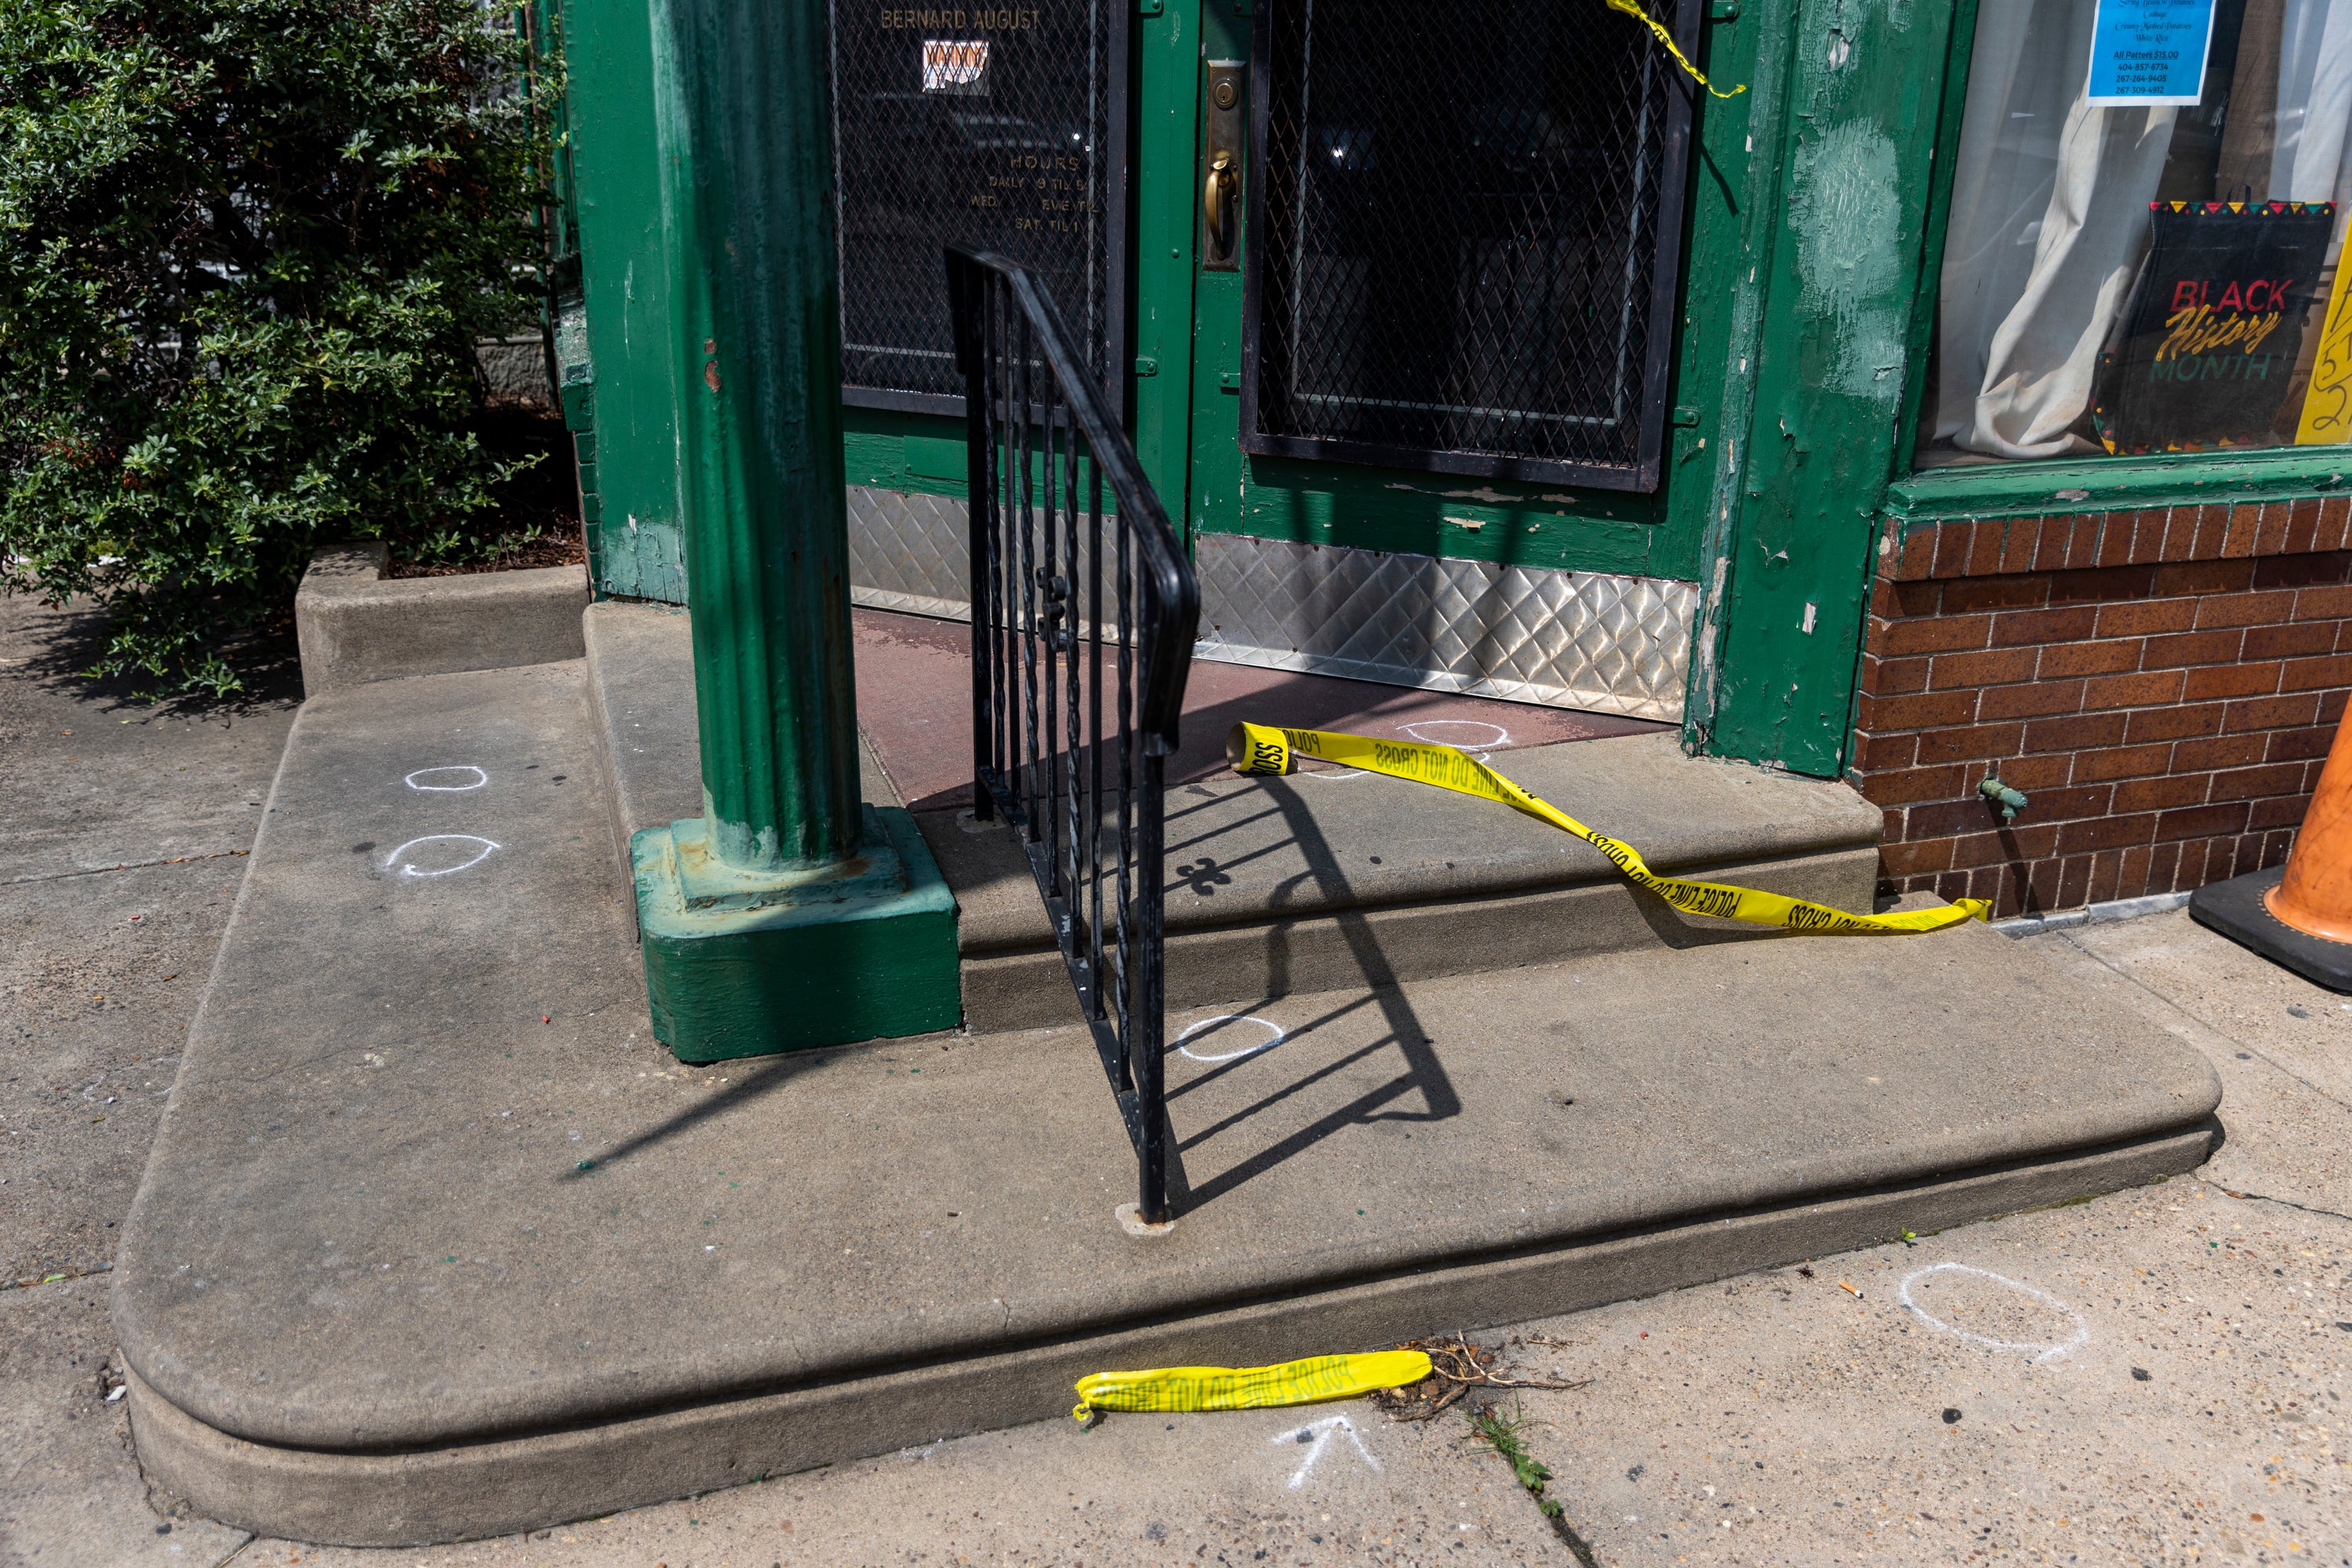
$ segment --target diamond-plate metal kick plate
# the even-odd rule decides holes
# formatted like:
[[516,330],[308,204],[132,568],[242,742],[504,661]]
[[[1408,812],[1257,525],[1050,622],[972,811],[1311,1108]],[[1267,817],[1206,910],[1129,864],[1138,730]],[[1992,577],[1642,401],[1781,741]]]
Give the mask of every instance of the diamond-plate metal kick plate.
[[960,620],[969,619],[970,523],[967,503],[960,498],[851,486],[846,489],[852,600],[868,607]]
[[[1203,601],[1196,658],[1676,722],[1682,716],[1697,586],[1670,580],[1518,567],[1226,535],[1203,535],[1194,550]],[[955,498],[853,487],[848,491],[852,599],[860,605],[960,620],[968,618],[968,525],[965,503]]]
[[1194,557],[1202,585],[1203,626],[1197,657],[1472,695],[1670,721],[1681,719],[1697,586],[1669,580],[1518,567],[1226,535],[1200,537]]

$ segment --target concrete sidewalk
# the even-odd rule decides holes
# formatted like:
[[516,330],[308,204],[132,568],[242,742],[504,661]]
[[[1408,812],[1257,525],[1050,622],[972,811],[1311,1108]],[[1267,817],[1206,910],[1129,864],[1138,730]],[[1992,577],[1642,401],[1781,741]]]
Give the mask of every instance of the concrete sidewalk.
[[[2350,1311],[2331,1302],[2352,1258],[2352,1123],[2337,1064],[2352,1062],[2352,1011],[2175,916],[2038,937],[2003,951],[2006,964],[2064,963],[2063,981],[2197,1047],[2222,1075],[2229,1142],[2200,1178],[1861,1252],[1518,1327],[1517,1364],[1595,1381],[1575,1394],[1524,1395],[1527,1439],[1573,1525],[1603,1563],[2329,1561],[2352,1558],[2333,1416]],[[507,1539],[436,1549],[332,1550],[247,1537],[198,1519],[142,1479],[131,1455],[101,1273],[0,1292],[0,1560],[49,1563],[598,1564],[615,1563],[1573,1562],[1575,1557],[1453,1414],[1428,1426],[1388,1426],[1365,1405],[1232,1415],[1115,1418],[1090,1434],[1060,1418]],[[170,1088],[188,992],[170,976],[202,965],[245,862],[234,857],[84,877],[80,858],[174,859],[142,847],[184,849],[184,822],[232,821],[254,778],[247,758],[282,707],[181,732],[185,761],[151,755],[167,783],[184,764],[206,781],[172,804],[106,788],[109,751],[88,746],[97,723],[140,716],[79,690],[12,674],[0,688],[0,767],[15,766],[10,822],[33,845],[32,881],[0,889],[0,922],[24,934],[0,962],[0,1038],[9,1043],[4,1205],[15,1220],[17,1182],[37,1177],[38,1225],[5,1227],[29,1277],[103,1266],[155,1116],[140,1102]],[[1947,1323],[2035,1348],[2088,1335],[2053,1360],[1962,1341],[1899,1303],[1904,1278],[1944,1262],[1979,1267],[2061,1304],[1946,1268],[1915,1283],[1913,1296]],[[0,616],[0,658],[40,657],[53,631],[16,604]],[[1965,1002],[1947,1022],[1893,1039],[1889,1049],[1931,1058],[1972,1020]],[[49,807],[40,784],[96,755],[86,783]],[[108,846],[41,862],[38,840]],[[678,1077],[660,1086],[685,1106],[701,1099]]]
[[[264,666],[258,694],[236,707],[146,706],[74,677],[99,651],[97,617],[0,596],[0,1563],[212,1564],[237,1547],[244,1535],[193,1518],[169,1521],[153,1512],[130,1446],[122,1404],[104,1402],[115,1341],[105,1298],[118,1236],[181,1060],[184,1033],[229,916],[299,693]],[[290,642],[275,673],[292,677]]]
[[[581,662],[389,680],[310,700],[291,732],[238,904],[120,1252],[111,1289],[142,1464],[219,1518],[355,1545],[426,1542],[528,1528],[1014,1423],[1067,1408],[1076,1378],[1110,1366],[1259,1363],[1524,1319],[2191,1169],[2210,1148],[2218,1084],[2202,1058],[2112,1002],[2074,994],[1981,925],[1914,940],[1839,940],[1696,929],[1664,912],[1642,946],[1487,973],[1402,983],[1376,926],[1347,985],[1171,1009],[1172,1235],[1138,1241],[1116,1221],[1134,1165],[1084,1028],[947,1035],[686,1069],[652,1041],[624,913],[604,893],[605,816]],[[1654,742],[1635,737],[1521,752],[1530,767]],[[1374,780],[1390,812],[1450,798]]]
[[[2352,1216],[2302,1206],[2352,1180],[2352,1106],[2318,1086],[2320,1071],[2352,1068],[2352,1015],[2339,1000],[2238,951],[2176,913],[2021,942],[2017,962],[2051,963],[2199,1045],[2227,1080],[2231,1143],[2196,1176],[1516,1328],[1520,1363],[1591,1385],[1506,1400],[1594,1561],[1606,1565],[2340,1563],[2352,1560],[2343,1396],[2352,1344]],[[1114,1418],[1092,1435],[1053,1421],[521,1537],[426,1550],[367,1552],[260,1542],[243,1561],[339,1568],[583,1568],[610,1563],[1312,1563],[1579,1561],[1459,1419],[1398,1427],[1360,1403],[1296,1414]],[[1277,1432],[1344,1414],[1382,1468],[1331,1445],[1297,1489]]]

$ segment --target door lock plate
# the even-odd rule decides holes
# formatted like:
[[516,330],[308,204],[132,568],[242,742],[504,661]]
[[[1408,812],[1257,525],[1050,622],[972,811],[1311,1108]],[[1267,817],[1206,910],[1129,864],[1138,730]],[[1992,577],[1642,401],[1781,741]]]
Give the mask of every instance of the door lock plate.
[[1202,271],[1238,271],[1244,161],[1244,125],[1247,109],[1245,60],[1208,60],[1203,94],[1202,181],[1198,251]]

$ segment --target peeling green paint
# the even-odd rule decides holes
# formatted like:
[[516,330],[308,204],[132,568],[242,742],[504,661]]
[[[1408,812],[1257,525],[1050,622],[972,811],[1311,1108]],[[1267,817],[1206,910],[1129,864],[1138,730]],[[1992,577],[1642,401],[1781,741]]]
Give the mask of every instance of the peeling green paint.
[[699,833],[703,825],[695,821],[641,829],[631,841],[649,1008],[655,1034],[684,1061],[711,1061],[955,1028],[961,1016],[954,899],[910,816],[900,808],[866,808],[864,848],[868,864],[888,863],[891,886],[849,889],[845,897],[756,908],[688,909],[676,863],[679,832]]
[[677,417],[666,347],[671,331],[674,282],[667,260],[676,245],[665,216],[655,94],[655,40],[644,0],[567,0],[563,7],[570,152],[577,198],[584,316],[576,353],[567,358],[566,421],[593,444],[596,493],[591,543],[598,592],[683,604],[687,592],[677,488]]
[[[1722,626],[1710,658],[1696,667],[1709,693],[1691,738],[1708,752],[1832,777],[1844,763],[1877,510],[1892,470],[1921,259],[1931,147],[1939,112],[1951,10],[1862,0],[1800,0],[1780,62],[1759,62],[1758,97],[1774,111],[1757,118],[1756,153],[1785,166],[1789,191],[1777,230],[1790,244],[1758,244],[1749,255],[1762,283],[1753,410],[1735,484],[1717,487],[1722,536],[1714,545],[1708,615]],[[1773,77],[1792,86],[1767,98]]]
[[1858,121],[1832,124],[1815,142],[1799,144],[1794,161],[1789,221],[1795,235],[1803,310],[1825,324],[1831,336],[1830,361],[1818,384],[1849,395],[1890,402],[1901,395],[1909,302],[1899,293],[1902,193],[1898,190],[1896,148],[1885,133],[1871,122]]
[[[1762,279],[1782,226],[1773,216],[1780,208],[1781,163],[1769,152],[1786,119],[1785,100],[1795,18],[1786,7],[1766,5],[1747,30],[1752,92],[1709,116],[1708,141],[1718,145],[1740,145],[1742,182],[1730,215],[1737,222],[1728,269],[1731,276],[1717,424],[1721,429],[1701,541],[1702,600],[1693,630],[1692,680],[1685,706],[1685,748],[1695,752],[1709,750],[1719,693],[1720,657],[1735,580],[1732,555],[1744,508],[1741,492],[1756,404],[1766,294]],[[1753,153],[1759,133],[1767,145],[1766,156]]]
[[2342,447],[2304,447],[2241,453],[2194,452],[2149,454],[2126,458],[2101,457],[1941,468],[1913,474],[1890,486],[1885,504],[1887,514],[1907,523],[1929,523],[1948,519],[2069,515],[2090,510],[2124,510],[2170,505],[2291,500],[2343,493],[2352,477],[2352,452]]

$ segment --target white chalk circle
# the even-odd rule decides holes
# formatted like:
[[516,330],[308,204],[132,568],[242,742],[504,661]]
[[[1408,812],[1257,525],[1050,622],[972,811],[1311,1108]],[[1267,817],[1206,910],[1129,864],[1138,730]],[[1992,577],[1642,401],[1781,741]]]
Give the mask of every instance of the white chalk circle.
[[[1491,750],[1510,742],[1509,732],[1500,726],[1482,721],[1454,720],[1419,721],[1400,726],[1400,733],[1425,743],[1448,745],[1465,752]],[[1484,731],[1493,738],[1486,739],[1459,733],[1465,731]],[[1449,732],[1435,735],[1426,734],[1423,731],[1433,729]]]
[[[1212,1064],[1226,1062],[1258,1054],[1279,1045],[1286,1037],[1283,1029],[1272,1022],[1251,1016],[1217,1016],[1196,1022],[1180,1032],[1177,1044],[1181,1054],[1197,1061]],[[1222,1054],[1205,1055],[1192,1050],[1182,1043],[1202,1031],[1226,1024],[1253,1024],[1267,1031],[1268,1037],[1260,1042]]]
[[[2049,1292],[1984,1269],[1949,1261],[1931,1265],[1903,1279],[1898,1292],[1899,1303],[1928,1324],[1962,1340],[1993,1349],[2030,1353],[2037,1363],[2053,1359],[2086,1344],[2091,1333],[2084,1318]],[[1912,1286],[1926,1278],[1940,1273],[1956,1273],[1988,1280],[2019,1293],[2064,1316],[2074,1326],[2074,1333],[2063,1342],[2024,1342],[2001,1340],[1959,1329],[1928,1312],[1912,1299]]]
[[480,847],[471,857],[457,864],[425,869],[414,864],[398,864],[397,869],[400,876],[417,878],[443,876],[467,869],[478,864],[501,847],[495,842],[478,836],[459,834],[441,834],[423,837],[407,841],[394,850],[384,863],[385,869],[393,869],[411,849],[429,844],[446,843],[470,844]]
[[[448,765],[421,769],[405,775],[404,782],[410,789],[432,793],[463,792],[484,787],[488,782],[487,772],[474,765]],[[419,781],[436,774],[471,775],[471,782],[424,783]]]

